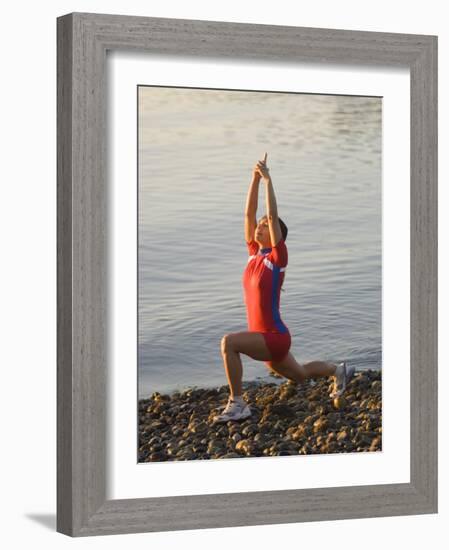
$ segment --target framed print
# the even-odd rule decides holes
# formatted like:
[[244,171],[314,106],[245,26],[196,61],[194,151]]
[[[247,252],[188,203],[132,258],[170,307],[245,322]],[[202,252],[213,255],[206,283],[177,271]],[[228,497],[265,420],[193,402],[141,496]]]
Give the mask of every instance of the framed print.
[[[78,536],[428,513],[437,511],[437,38],[430,36],[75,13],[58,18],[58,532]],[[382,277],[396,258],[394,285]],[[405,211],[406,225],[394,218]],[[405,352],[398,343],[402,336],[407,344]]]
[[[107,74],[111,74],[107,116],[114,135],[108,156],[111,190],[110,226],[121,231],[111,231],[111,288],[112,329],[107,402],[113,420],[107,424],[110,482],[107,498],[140,497],[408,482],[410,477],[409,426],[408,320],[409,314],[409,198],[409,72],[365,69],[362,77],[353,69],[294,65],[294,74],[304,94],[293,93],[295,83],[288,68],[258,63],[191,62],[113,54],[107,58]],[[379,163],[366,162],[365,154],[380,156],[364,139],[371,135],[379,147],[380,97],[366,97],[367,93],[382,95],[384,233],[390,235],[383,247],[382,365],[384,369],[381,411],[379,379],[367,385],[379,392],[375,404],[346,393],[351,399],[348,410],[335,409],[323,377],[318,386],[286,387],[282,378],[277,398],[276,380],[263,374],[264,364],[241,354],[246,380],[259,388],[250,398],[251,417],[229,426],[213,426],[214,392],[204,400],[205,391],[157,396],[150,404],[146,403],[154,390],[180,389],[199,375],[200,390],[214,390],[221,401],[228,396],[219,348],[221,334],[209,332],[232,326],[227,311],[232,311],[236,331],[246,327],[236,277],[240,270],[238,248],[230,256],[215,253],[225,221],[201,236],[201,246],[186,247],[190,264],[199,265],[203,248],[214,250],[213,259],[202,268],[203,285],[189,288],[197,280],[170,263],[174,250],[166,235],[170,235],[170,208],[177,210],[175,227],[191,227],[192,217],[199,226],[208,213],[202,213],[197,174],[207,166],[212,146],[222,155],[230,149],[233,159],[248,152],[248,140],[258,144],[254,120],[247,131],[239,121],[257,107],[259,100],[280,101],[284,110],[269,114],[287,127],[272,136],[263,131],[263,145],[269,145],[270,153],[284,161],[291,148],[278,145],[292,119],[310,145],[292,144],[294,159],[288,164],[300,167],[298,177],[284,165],[276,195],[289,229],[290,262],[287,288],[281,308],[292,331],[292,353],[302,359],[329,356],[332,336],[339,334],[333,355],[341,353],[364,372],[379,365],[380,288],[380,240],[379,206],[380,186]],[[155,100],[145,111],[151,120],[150,151],[139,148],[139,166],[151,166],[150,202],[146,199],[145,178],[140,174],[138,187],[126,183],[138,180],[134,144],[138,130],[136,92],[149,80],[159,87],[148,90]],[[207,180],[219,177],[226,185],[202,187],[201,197],[220,205],[218,215],[230,220],[244,208],[234,208],[230,190],[244,202],[240,173],[228,177],[229,164],[217,162]],[[370,242],[361,248],[362,233],[342,232],[341,219],[330,223],[330,216],[343,216],[342,206],[331,211],[339,195],[353,211],[347,219],[362,215]],[[330,144],[338,153],[338,164],[332,166],[332,208],[327,207],[320,193],[322,182],[329,183],[317,158],[332,162]],[[316,293],[329,284],[337,301],[343,283],[355,284],[338,306],[319,307]],[[198,92],[208,100],[201,103],[202,127],[188,132],[189,106]],[[311,270],[314,254],[320,263],[330,261],[310,290],[310,275],[294,275],[299,263]],[[200,316],[179,309],[186,297],[195,309],[224,298],[226,304]],[[139,336],[145,347],[138,354],[148,372],[128,368],[135,363],[137,303],[139,307]],[[193,329],[192,350],[186,355],[181,338],[172,339],[170,327],[182,336],[187,326]],[[157,269],[163,269],[166,278],[182,278],[182,284],[166,295]],[[139,416],[139,442],[135,432],[136,386],[143,395]],[[346,152],[347,116],[358,146]],[[311,215],[326,212],[327,223],[311,229]],[[191,163],[193,168],[176,183],[176,166]],[[160,162],[166,162],[163,172],[172,180],[171,186],[160,186]],[[225,138],[231,120],[239,132],[229,144]],[[154,316],[158,325],[148,328],[153,316],[145,317],[147,308],[164,310]],[[215,124],[217,110],[227,112],[226,127]],[[167,480],[163,468],[166,460],[178,462]],[[169,116],[178,117],[182,96],[182,134]],[[137,202],[139,214],[139,263],[136,254]],[[159,201],[162,219],[153,211],[145,216],[145,211]],[[359,331],[362,336],[350,357],[347,352]],[[203,460],[200,477],[191,474],[197,460]],[[271,458],[264,460],[236,460],[256,454]],[[374,117],[375,125],[358,123],[360,117]],[[344,325],[352,343],[346,343],[338,325]],[[139,266],[139,294],[144,300],[136,300],[137,262]],[[238,221],[234,223],[236,234],[229,242],[240,242]],[[305,284],[313,297],[297,296]],[[224,318],[210,327],[207,319],[220,315]],[[371,443],[382,434],[380,445],[371,453]],[[366,414],[377,425],[365,430]],[[320,105],[313,118],[306,105]],[[164,144],[164,155],[153,154],[159,143]],[[260,90],[271,85],[274,91],[250,93],[251,88]],[[158,345],[164,346],[163,357],[155,360]],[[147,253],[158,258],[157,265],[145,258]],[[361,381],[361,373],[357,373],[351,389]],[[287,407],[270,410],[274,401]],[[287,203],[281,198],[290,189],[291,197]],[[189,194],[197,198],[187,210]],[[164,260],[160,247],[172,252]],[[270,393],[258,404],[261,390]],[[175,307],[176,319],[164,305]],[[200,137],[214,131],[214,140]],[[352,106],[349,112],[341,109],[348,101]],[[287,456],[279,469],[277,457]],[[145,265],[152,265],[149,276],[145,276]],[[152,222],[151,238],[144,235]],[[309,391],[321,398],[308,400]],[[216,273],[222,255],[225,265]],[[302,197],[306,195],[309,206],[305,209]],[[306,248],[317,238],[312,252]],[[375,109],[359,108],[366,102]],[[357,296],[370,306],[361,307]],[[163,344],[165,331],[171,343]],[[142,455],[136,465],[136,448]],[[181,200],[169,199],[173,191]],[[368,271],[359,276],[363,263]],[[343,462],[336,453],[346,453]],[[219,198],[222,187],[228,194]],[[174,93],[178,101],[169,103]],[[222,275],[227,282],[217,283]]]

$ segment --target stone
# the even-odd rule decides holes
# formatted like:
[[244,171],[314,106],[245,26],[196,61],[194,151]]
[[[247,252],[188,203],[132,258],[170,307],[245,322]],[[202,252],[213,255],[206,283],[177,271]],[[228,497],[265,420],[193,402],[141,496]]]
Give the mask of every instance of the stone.
[[225,454],[219,457],[220,459],[235,458],[241,458],[241,455],[238,454],[234,452],[230,452]]
[[246,454],[250,454],[254,447],[254,446],[251,441],[247,440],[248,439],[243,439],[236,444],[235,449],[237,451]]
[[243,435],[247,436],[251,436],[256,434],[257,432],[258,434],[258,429],[256,425],[255,424],[251,424],[243,428],[242,433]]
[[295,416],[295,412],[290,406],[283,404],[277,404],[279,405],[274,405],[272,406],[272,410],[273,414],[275,414],[281,417],[290,417],[290,418]]
[[339,397],[334,398],[333,403],[334,408],[340,410],[344,409],[347,405],[347,401],[346,400],[343,396],[339,396]]
[[156,452],[149,455],[151,456],[148,457],[150,461],[162,461],[166,460],[167,457],[166,457],[165,453],[161,452]]
[[323,431],[328,427],[328,423],[327,419],[323,416],[314,422],[313,427],[313,431],[314,433],[318,433]]

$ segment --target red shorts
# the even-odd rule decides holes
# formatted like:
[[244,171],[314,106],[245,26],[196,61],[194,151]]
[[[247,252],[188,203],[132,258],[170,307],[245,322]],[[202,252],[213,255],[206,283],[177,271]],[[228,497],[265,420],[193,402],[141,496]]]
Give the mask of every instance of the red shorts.
[[282,333],[263,332],[262,334],[269,349],[272,355],[272,361],[281,361],[288,354],[291,344],[291,337],[289,331]]

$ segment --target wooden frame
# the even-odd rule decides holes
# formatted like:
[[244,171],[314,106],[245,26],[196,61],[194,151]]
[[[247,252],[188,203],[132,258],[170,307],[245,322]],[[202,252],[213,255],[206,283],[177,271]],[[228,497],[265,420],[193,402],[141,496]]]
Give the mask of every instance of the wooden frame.
[[[432,36],[337,30],[191,20],[74,13],[58,18],[58,296],[58,360],[57,531],[74,536],[206,528],[432,513],[437,512],[437,38]],[[409,67],[411,78],[411,225],[411,410],[411,483],[395,484],[116,500],[106,500],[106,400],[104,392],[108,362],[106,340],[107,306],[107,208],[105,128],[106,116],[106,51],[125,50],[206,57],[372,64]]]

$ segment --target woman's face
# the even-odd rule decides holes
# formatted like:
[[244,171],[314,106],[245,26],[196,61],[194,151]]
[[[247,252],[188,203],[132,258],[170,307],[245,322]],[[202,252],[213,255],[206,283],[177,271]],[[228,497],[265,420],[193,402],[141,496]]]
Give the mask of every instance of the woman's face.
[[263,248],[271,247],[271,240],[269,231],[268,220],[266,216],[263,216],[259,221],[256,227],[255,234],[255,241],[259,243]]

